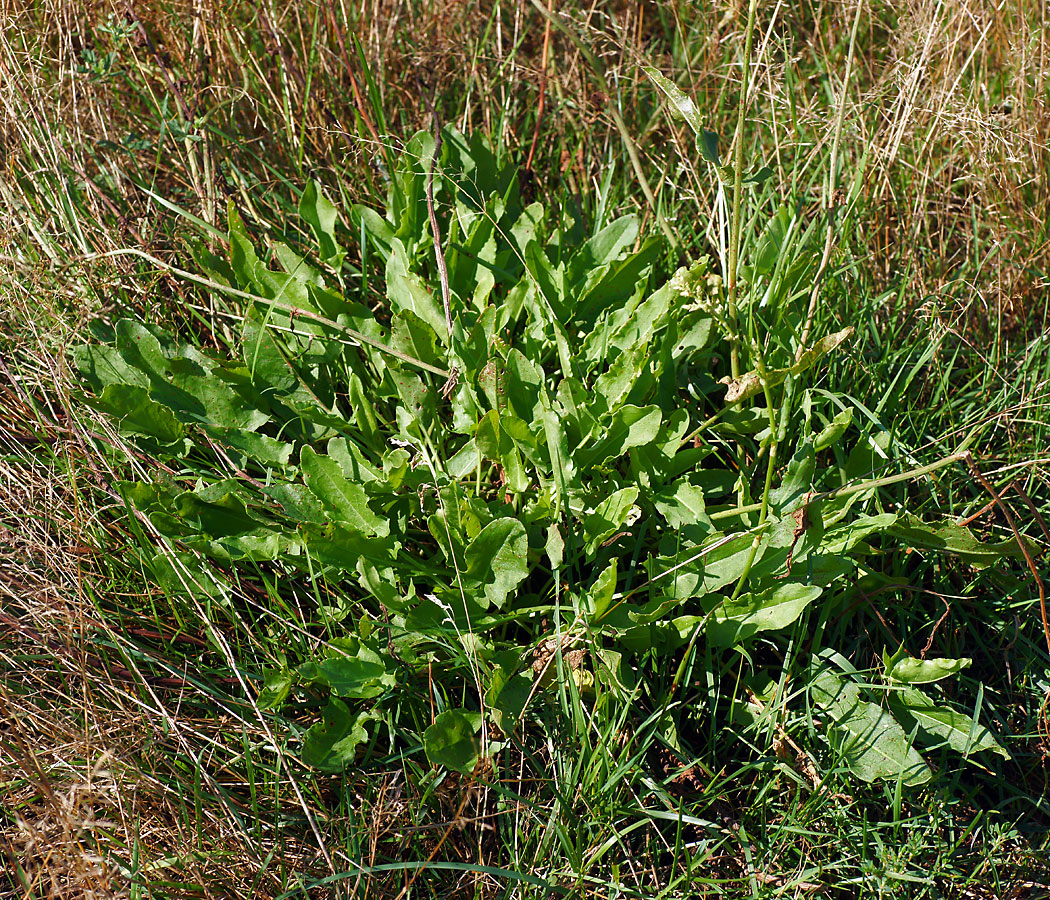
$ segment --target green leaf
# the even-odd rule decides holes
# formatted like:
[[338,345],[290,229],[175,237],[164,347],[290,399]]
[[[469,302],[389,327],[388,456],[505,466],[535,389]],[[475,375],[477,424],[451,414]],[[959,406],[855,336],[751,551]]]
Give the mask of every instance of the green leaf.
[[517,494],[528,488],[530,480],[522,464],[521,457],[516,443],[504,425],[500,415],[496,410],[490,410],[482,419],[478,426],[475,438],[479,450],[485,458],[497,462],[503,467],[507,488]]
[[237,286],[246,291],[255,288],[256,277],[255,272],[257,267],[261,265],[252,242],[248,235],[242,219],[237,210],[232,198],[228,202],[227,217],[229,229],[230,257],[230,266],[237,279]]
[[473,716],[464,710],[453,709],[440,713],[424,733],[424,747],[428,758],[432,764],[465,773],[472,773],[480,754],[480,743],[475,733],[477,729],[473,720],[480,717]]
[[315,527],[300,529],[304,532],[307,550],[323,564],[333,566],[346,571],[355,572],[362,558],[370,560],[377,566],[384,567],[391,565],[396,547],[391,540],[381,541],[363,534],[361,531],[329,526],[322,528]]
[[118,418],[121,430],[128,433],[144,435],[157,439],[161,444],[170,445],[184,437],[185,429],[168,408],[151,399],[146,388],[128,384],[109,384],[103,390],[101,395],[90,404]]
[[662,420],[662,413],[659,407],[655,406],[640,407],[628,405],[619,409],[613,416],[605,435],[589,448],[579,451],[578,455],[580,467],[590,467],[618,457],[633,447],[649,445],[657,438]]
[[249,376],[263,395],[293,391],[299,383],[299,379],[274,337],[264,323],[258,310],[248,310],[245,316],[241,340],[241,352],[249,372]]
[[791,216],[786,206],[781,206],[771,218],[755,252],[754,267],[757,275],[766,275],[774,269],[780,256],[783,245],[789,231]]
[[264,493],[281,505],[285,514],[295,522],[324,524],[327,520],[324,508],[313,493],[303,484],[277,483],[264,488]]
[[809,604],[818,598],[823,591],[819,586],[788,583],[758,593],[742,595],[735,600],[727,600],[715,609],[704,631],[709,643],[714,646],[727,647],[742,643],[760,632],[782,629],[795,622]]
[[629,214],[616,219],[588,240],[580,249],[574,262],[583,268],[585,274],[591,274],[598,267],[606,265],[620,256],[622,252],[636,242],[639,229],[639,221],[637,215]]
[[639,379],[642,369],[649,365],[649,358],[644,345],[625,352],[618,354],[605,371],[596,380],[594,386],[594,394],[604,399],[606,411],[613,412],[619,408]]
[[1021,555],[1021,549],[1014,540],[995,544],[986,544],[978,540],[970,530],[952,520],[945,520],[933,523],[927,523],[910,513],[901,513],[888,531],[909,546],[952,554],[958,556],[975,567],[982,568],[994,564],[1005,556],[1016,557]]
[[283,467],[288,464],[293,448],[292,444],[276,440],[260,433],[234,428],[225,428],[214,426],[205,426],[205,430],[214,439],[265,466]]
[[800,374],[812,367],[820,358],[838,347],[848,339],[854,332],[853,326],[849,326],[837,332],[823,337],[815,344],[801,353],[795,363],[789,370],[792,374]]
[[697,148],[705,160],[717,167],[721,167],[719,152],[719,137],[717,133],[707,130],[702,130],[697,136]]
[[367,535],[385,536],[389,534],[389,522],[372,511],[368,505],[367,496],[361,484],[347,480],[339,463],[330,457],[318,455],[311,447],[304,447],[299,461],[308,487],[334,519],[352,529]]
[[335,229],[338,219],[338,210],[324,195],[320,184],[313,180],[307,184],[299,203],[299,214],[310,226],[318,242],[321,259],[337,271],[341,268],[346,251],[340,246],[335,237]]
[[711,527],[712,523],[707,515],[703,490],[685,479],[681,479],[672,485],[664,488],[654,495],[654,505],[671,527],[676,529],[698,524]]
[[643,67],[643,71],[665,95],[670,102],[672,111],[689,125],[697,137],[697,147],[704,159],[717,166],[721,166],[718,150],[718,135],[703,128],[703,120],[694,102],[672,82],[652,67]]
[[518,587],[528,574],[527,559],[528,541],[524,526],[517,519],[501,518],[491,522],[482,529],[467,548],[465,556],[468,576],[482,585],[482,596],[478,598],[484,608],[494,605],[502,608],[508,595]]
[[800,504],[807,493],[811,490],[815,471],[816,456],[813,444],[806,440],[798,447],[789,463],[781,484],[778,488],[771,492],[770,498],[775,507],[785,513],[794,511]]
[[886,669],[886,676],[889,680],[903,682],[910,684],[923,684],[935,682],[956,674],[969,666],[973,660],[966,658],[953,659],[939,658],[924,660],[918,659],[902,654],[896,654],[892,657],[885,657]]
[[319,663],[319,670],[337,696],[364,699],[377,697],[395,684],[394,674],[388,673],[383,658],[373,650],[354,638],[344,644],[333,644],[333,655]]
[[617,561],[614,557],[609,564],[602,572],[587,593],[585,606],[593,622],[603,617],[612,604],[617,582]]
[[853,408],[850,407],[836,415],[831,422],[814,437],[813,444],[815,452],[820,452],[834,445],[842,436],[852,423],[853,419]]
[[506,734],[510,734],[520,719],[528,703],[532,693],[532,682],[522,674],[511,674],[501,667],[494,670],[487,701],[490,710],[493,711],[497,726]]
[[364,230],[367,234],[368,239],[374,242],[384,260],[389,256],[391,246],[395,238],[393,228],[387,220],[377,211],[369,207],[361,205],[354,205],[351,209],[351,218],[355,225]]
[[811,695],[818,704],[825,707],[835,724],[829,736],[832,744],[840,753],[852,772],[866,782],[900,779],[906,786],[918,786],[930,780],[932,773],[921,756],[910,743],[907,735],[894,717],[877,705],[863,699],[857,686],[826,671],[818,676],[811,685]]
[[264,677],[264,685],[257,698],[257,704],[260,709],[274,709],[280,707],[287,698],[294,683],[294,675],[287,669],[268,670]]
[[392,328],[390,346],[412,358],[440,367],[445,363],[445,354],[438,349],[439,339],[433,328],[410,309],[403,309],[392,318]]
[[446,461],[445,468],[451,478],[455,479],[461,479],[474,472],[480,464],[481,457],[477,443],[473,438],[463,444],[455,454]]
[[360,712],[355,715],[345,703],[334,697],[329,700],[323,714],[323,721],[310,727],[304,738],[301,754],[303,762],[307,765],[326,770],[338,770],[354,762],[358,746],[367,740],[366,724],[372,717],[366,712]]
[[441,305],[419,276],[410,270],[410,262],[404,246],[400,240],[394,239],[386,270],[387,296],[392,308],[396,312],[407,310],[412,312],[430,326],[439,339],[445,340],[447,335],[447,326]]
[[80,373],[96,392],[101,391],[106,385],[115,384],[135,385],[144,388],[148,388],[149,380],[145,373],[127,363],[115,347],[103,346],[82,345],[72,349],[71,356],[74,363]]
[[981,751],[990,751],[1006,758],[1010,756],[988,729],[978,724],[970,717],[947,707],[937,706],[933,700],[919,690],[910,687],[901,690],[890,691],[889,702],[894,712],[905,727],[910,729],[917,726],[920,737],[929,744],[940,745],[946,744],[963,755]]
[[551,522],[548,528],[547,540],[545,546],[546,552],[551,563],[552,569],[556,569],[561,566],[564,556],[564,541],[557,523]]
[[615,534],[622,528],[636,501],[639,493],[638,487],[632,485],[616,491],[600,503],[593,513],[583,515],[583,536],[586,543],[585,552],[589,555],[593,554],[601,543]]

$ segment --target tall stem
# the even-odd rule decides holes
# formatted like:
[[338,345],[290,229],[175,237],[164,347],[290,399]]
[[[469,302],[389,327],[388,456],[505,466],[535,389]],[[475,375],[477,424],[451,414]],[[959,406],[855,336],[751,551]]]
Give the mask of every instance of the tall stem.
[[750,0],[745,35],[745,42],[737,125],[734,141],[733,186],[730,215],[730,237],[727,280],[727,313],[732,332],[731,341],[731,371],[734,379],[740,376],[739,330],[737,310],[738,279],[737,275],[742,225],[742,179],[744,163],[744,138],[754,26],[757,0]]
[[834,246],[836,215],[837,204],[835,198],[838,185],[839,153],[847,94],[852,73],[857,33],[864,3],[858,0],[850,35],[846,69],[840,93],[833,140],[826,198],[825,198],[828,221],[826,232],[826,239],[821,261],[814,279],[804,325],[796,354],[796,360],[805,352],[815,315],[822,282],[828,266]]

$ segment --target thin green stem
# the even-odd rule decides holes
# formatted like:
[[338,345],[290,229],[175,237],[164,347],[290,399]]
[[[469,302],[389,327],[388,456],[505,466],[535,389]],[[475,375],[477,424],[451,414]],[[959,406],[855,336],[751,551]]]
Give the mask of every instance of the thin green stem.
[[[934,463],[895,475],[878,478],[843,486],[811,497],[806,503],[850,496],[875,488],[883,487],[915,479],[942,469],[954,463],[969,457],[970,451],[964,450],[952,454]],[[763,506],[761,502],[712,513],[708,517],[713,521],[737,517],[751,512],[760,511]]]
[[770,434],[767,442],[768,454],[766,473],[760,508],[759,520],[746,563],[732,595],[733,601],[739,596],[746,583],[761,543],[762,527],[768,518],[769,510],[769,501],[777,455],[778,439],[776,417],[771,390],[766,379],[766,368],[761,352],[756,359],[763,385],[770,425]]
[[814,319],[821,285],[829,263],[834,245],[836,210],[835,194],[837,189],[839,162],[839,150],[843,128],[846,97],[853,67],[856,39],[863,3],[858,0],[850,36],[846,69],[839,100],[831,155],[826,202],[828,221],[822,258],[814,278],[804,326],[801,335],[796,358],[800,358],[805,351]]
[[738,268],[742,223],[742,179],[744,163],[744,133],[755,16],[758,0],[750,0],[745,35],[745,42],[737,125],[734,141],[733,188],[730,213],[730,237],[727,279],[727,313],[731,331],[731,372],[734,379],[740,376],[740,358],[738,333]]

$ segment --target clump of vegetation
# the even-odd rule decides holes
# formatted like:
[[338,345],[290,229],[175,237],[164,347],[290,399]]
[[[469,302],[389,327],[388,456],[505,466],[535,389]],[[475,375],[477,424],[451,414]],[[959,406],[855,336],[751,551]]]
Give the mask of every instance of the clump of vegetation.
[[[92,623],[76,656],[88,681],[116,677],[99,702],[160,712],[163,732],[139,758],[159,810],[181,825],[161,840],[174,849],[145,863],[138,832],[113,839],[65,803],[63,828],[99,851],[77,876],[170,895],[186,882],[243,893],[242,874],[209,875],[207,860],[228,853],[267,895],[448,893],[502,896],[592,892],[689,897],[705,890],[893,892],[919,883],[928,894],[1038,870],[1039,756],[1042,636],[1027,575],[1039,548],[1002,501],[1007,488],[1038,508],[1010,473],[964,474],[990,433],[984,379],[938,310],[932,343],[907,319],[880,330],[885,298],[872,297],[861,222],[871,158],[850,158],[849,85],[866,24],[860,6],[841,34],[845,61],[823,156],[792,166],[795,148],[749,121],[755,3],[736,51],[743,62],[733,141],[720,141],[698,104],[652,67],[636,73],[654,123],[662,101],[686,123],[665,157],[697,187],[692,201],[666,195],[644,127],[623,117],[576,22],[542,15],[540,55],[563,34],[604,89],[588,103],[615,113],[605,148],[626,154],[588,191],[569,154],[561,190],[543,191],[541,110],[532,144],[508,150],[505,126],[467,131],[433,125],[454,95],[427,104],[427,128],[395,147],[384,71],[365,41],[343,40],[361,134],[378,141],[357,186],[303,162],[330,158],[329,138],[307,138],[323,117],[310,78],[286,68],[287,146],[272,159],[232,145],[218,120],[194,115],[179,82],[155,139],[96,145],[99,160],[155,154],[154,184],[111,164],[75,190],[43,178],[13,200],[31,233],[18,252],[73,264],[85,294],[150,282],[154,295],[122,295],[67,357],[61,340],[40,341],[35,361],[19,345],[5,400],[39,461],[67,473],[83,496],[61,508],[93,510],[80,538],[106,554],[77,589],[90,608],[68,613]],[[171,66],[140,22],[111,19],[80,74],[125,96],[143,96],[123,53]],[[88,207],[120,186],[169,219],[167,232],[139,242],[145,220],[121,214],[122,240]],[[65,420],[53,416],[41,373],[52,360],[63,397],[68,357],[76,380]],[[41,841],[28,798],[14,820],[13,859]],[[38,859],[18,859],[15,876],[27,892],[45,885]],[[128,771],[106,772],[94,797],[108,809]],[[30,640],[35,607],[16,595],[15,632]],[[288,49],[270,14],[259,13],[257,37]],[[979,528],[986,484],[1004,521]],[[253,181],[256,165],[285,182],[266,196]],[[1020,368],[1013,400],[1028,410],[1031,372]],[[338,45],[339,24],[318,17],[312,32]],[[665,71],[691,71],[677,44]],[[1016,816],[984,817],[983,805],[1021,809]],[[973,400],[936,407],[961,385]],[[18,788],[55,794],[32,774]],[[566,82],[549,87],[567,116]],[[76,331],[56,301],[60,332]],[[925,401],[899,402],[918,383]],[[56,226],[41,228],[52,196]],[[332,63],[318,52],[318,84]]]

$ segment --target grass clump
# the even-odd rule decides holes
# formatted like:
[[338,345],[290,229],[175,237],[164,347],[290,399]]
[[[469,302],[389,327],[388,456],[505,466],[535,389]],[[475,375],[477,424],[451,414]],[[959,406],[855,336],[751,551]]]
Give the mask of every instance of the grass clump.
[[[12,545],[4,701],[34,709],[5,746],[5,781],[19,800],[4,820],[13,889],[35,896],[80,889],[157,896],[472,896],[782,894],[942,896],[1036,890],[1045,879],[1041,755],[1046,654],[1024,552],[1038,553],[1044,487],[1035,458],[1045,423],[1037,295],[1010,287],[992,329],[958,299],[992,270],[982,248],[996,215],[1030,237],[1023,263],[995,270],[1009,285],[1037,284],[1041,243],[1027,222],[1024,178],[992,177],[998,150],[977,158],[967,222],[927,200],[941,181],[956,190],[960,145],[942,125],[994,65],[988,36],[1033,26],[1009,11],[960,29],[942,18],[887,47],[878,38],[900,18],[890,9],[806,9],[787,19],[637,7],[549,17],[500,3],[487,16],[398,18],[297,8],[96,17],[90,42],[54,21],[3,47],[25,97],[59,97],[79,118],[42,108],[4,120],[18,140],[5,200],[13,212],[4,314],[36,331],[7,338],[4,405],[13,425],[4,464],[29,490],[4,499]],[[963,466],[968,447],[1005,464],[979,463],[1004,503],[993,504]],[[1041,107],[1026,92],[1014,148],[1037,134]],[[926,84],[950,84],[940,117],[916,102]],[[691,88],[653,90],[636,58]],[[682,131],[661,113],[666,99],[690,112]],[[35,749],[49,728],[69,737],[53,754]],[[924,64],[894,95],[894,78],[916,59]],[[801,87],[823,78],[830,100]],[[45,49],[68,66],[36,65]],[[10,92],[9,112],[32,105]]]

